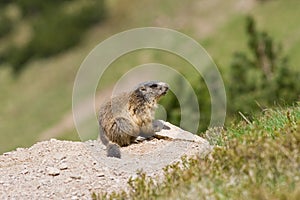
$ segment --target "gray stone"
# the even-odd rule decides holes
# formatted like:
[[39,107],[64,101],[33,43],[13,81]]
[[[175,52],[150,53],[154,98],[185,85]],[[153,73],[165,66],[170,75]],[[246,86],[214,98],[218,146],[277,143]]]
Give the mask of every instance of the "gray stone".
[[47,171],[48,175],[55,176],[59,175],[60,174],[60,170],[54,167],[47,167]]
[[68,169],[68,165],[66,163],[62,163],[59,165],[59,169],[62,170]]

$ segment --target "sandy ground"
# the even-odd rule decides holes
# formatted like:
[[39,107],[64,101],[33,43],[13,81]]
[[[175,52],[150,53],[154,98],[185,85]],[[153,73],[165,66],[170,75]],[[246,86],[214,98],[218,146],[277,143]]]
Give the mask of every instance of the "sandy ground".
[[210,152],[212,148],[207,141],[202,138],[192,134],[170,124],[167,125],[172,129],[163,131],[159,133],[174,139],[172,140],[154,139],[145,141],[125,147],[121,148],[122,158],[120,159],[106,157],[106,152],[105,147],[98,141],[75,142],[67,141],[61,141],[54,139],[37,143],[29,148],[20,148],[15,151],[5,153],[0,156],[0,199],[91,199],[92,192],[107,192],[118,191],[121,189],[127,189],[127,182],[130,177],[136,177],[138,171],[143,170],[149,177],[161,176],[163,172],[162,168],[172,163],[180,160],[181,156],[185,155],[192,156],[197,155],[202,156]]

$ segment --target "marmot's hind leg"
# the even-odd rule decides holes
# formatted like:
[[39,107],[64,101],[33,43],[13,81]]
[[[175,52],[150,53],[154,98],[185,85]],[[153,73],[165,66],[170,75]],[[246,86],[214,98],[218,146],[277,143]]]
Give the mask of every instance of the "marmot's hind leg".
[[127,119],[122,117],[117,117],[119,118],[116,118],[111,131],[113,133],[109,139],[114,142],[120,145],[121,146],[125,146],[129,145],[135,140],[139,133],[139,129],[133,126],[131,121]]
[[164,129],[165,130],[170,130],[170,127],[167,126],[162,122],[158,120],[153,120],[152,125],[155,132],[158,132]]
[[[126,146],[132,143],[135,139],[137,134],[138,134],[138,130],[134,130],[134,128],[129,120],[125,118],[120,117],[115,119],[114,123],[110,130],[112,134],[108,135],[110,140],[113,141],[108,143],[107,148],[107,155],[108,157],[112,157],[121,158],[121,155],[120,146]],[[109,139],[105,135],[104,142]]]

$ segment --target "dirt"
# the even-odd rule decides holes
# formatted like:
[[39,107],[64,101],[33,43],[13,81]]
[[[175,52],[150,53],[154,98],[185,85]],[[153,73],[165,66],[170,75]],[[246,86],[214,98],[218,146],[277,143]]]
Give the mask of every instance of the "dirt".
[[92,192],[105,192],[120,191],[120,189],[128,189],[127,181],[131,177],[136,178],[139,171],[144,171],[149,176],[153,177],[157,176],[162,177],[163,173],[163,168],[167,165],[179,161],[182,155],[193,156],[203,156],[210,152],[212,148],[205,140],[168,123],[166,124],[172,129],[163,131],[158,134],[170,136],[173,140],[154,139],[145,141],[125,147],[121,149],[122,157],[121,159],[106,157],[106,152],[105,147],[99,141],[95,140],[80,142],[62,141],[54,139],[37,143],[29,148],[20,148],[15,151],[5,153],[0,156],[0,199],[91,199]]

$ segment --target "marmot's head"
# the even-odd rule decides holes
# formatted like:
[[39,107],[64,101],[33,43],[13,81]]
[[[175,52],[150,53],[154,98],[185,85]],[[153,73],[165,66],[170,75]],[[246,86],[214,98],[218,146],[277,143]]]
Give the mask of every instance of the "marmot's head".
[[148,102],[156,103],[160,97],[165,95],[167,92],[169,88],[168,84],[163,82],[155,81],[147,81],[149,82],[145,82],[138,85],[134,91],[135,94],[139,97],[141,97]]

